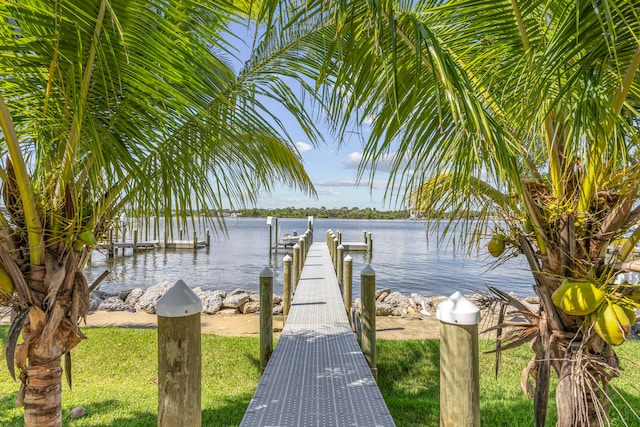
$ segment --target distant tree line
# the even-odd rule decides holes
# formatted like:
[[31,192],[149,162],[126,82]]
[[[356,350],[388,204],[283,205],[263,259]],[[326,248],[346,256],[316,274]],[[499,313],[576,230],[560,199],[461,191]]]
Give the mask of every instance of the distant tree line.
[[267,209],[257,208],[250,208],[234,211],[235,213],[240,214],[245,217],[263,217],[272,216],[284,218],[304,218],[311,216],[318,218],[362,219],[406,219],[410,218],[410,210],[380,211],[374,208],[365,208],[361,209],[356,207],[348,208],[349,207],[333,208],[329,209],[325,207],[315,208],[302,208],[286,207],[284,208]]

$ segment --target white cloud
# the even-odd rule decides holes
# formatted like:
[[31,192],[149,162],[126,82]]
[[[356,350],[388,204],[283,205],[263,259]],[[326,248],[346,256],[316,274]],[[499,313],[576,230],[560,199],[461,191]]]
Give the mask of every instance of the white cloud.
[[348,169],[357,169],[362,159],[362,153],[356,152],[352,152],[343,158],[342,161],[343,165]]
[[[398,153],[391,153],[385,154],[379,157],[376,162],[376,171],[390,172],[393,165],[397,162]],[[342,160],[342,164],[348,169],[358,169],[363,157],[362,153],[358,152],[352,152],[344,157]],[[403,159],[401,163],[403,168],[407,163],[407,161]]]
[[305,142],[299,141],[295,143],[295,144],[300,153],[307,152],[313,150],[313,146],[310,144]]
[[363,120],[363,124],[371,126],[374,122],[376,119],[376,117],[372,115],[367,115]]
[[341,187],[365,189],[369,189],[369,187],[375,190],[383,190],[387,188],[387,182],[384,180],[376,179],[371,183],[364,181],[357,183],[355,179],[343,179],[341,180],[322,180],[314,181],[314,186],[319,187]]
[[314,181],[314,185],[318,187],[356,187],[356,181],[352,179],[343,179],[339,180],[324,180]]
[[320,196],[338,196],[342,194],[338,191],[332,188],[322,188],[324,189],[319,189],[317,190],[317,194]]

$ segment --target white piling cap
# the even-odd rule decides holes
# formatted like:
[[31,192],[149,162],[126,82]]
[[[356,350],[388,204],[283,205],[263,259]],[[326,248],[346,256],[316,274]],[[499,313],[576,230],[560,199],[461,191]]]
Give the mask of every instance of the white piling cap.
[[283,262],[288,262],[292,261],[292,257],[288,254],[286,254],[283,258]]
[[370,266],[372,265],[368,264],[362,269],[361,274],[361,276],[375,276],[375,270]]
[[353,259],[351,255],[347,255],[346,257],[345,255],[344,261],[352,261]]
[[166,317],[182,317],[202,312],[202,303],[199,297],[188,287],[184,281],[179,280],[169,289],[170,290],[157,301],[156,312],[159,316]]
[[474,325],[479,323],[480,319],[480,311],[478,307],[466,298],[459,292],[455,292],[452,296],[438,305],[436,313],[436,318],[442,322],[454,324],[467,325]]
[[273,277],[273,271],[268,267],[264,267],[261,271],[259,275],[260,278],[266,278]]

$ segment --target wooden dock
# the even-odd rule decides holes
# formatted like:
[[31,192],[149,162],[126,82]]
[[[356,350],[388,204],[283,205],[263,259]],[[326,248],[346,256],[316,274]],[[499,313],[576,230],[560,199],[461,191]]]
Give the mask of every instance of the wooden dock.
[[308,253],[286,323],[240,426],[246,427],[271,426],[396,426],[392,418],[350,326],[327,245],[323,243],[312,243]]
[[343,247],[345,251],[358,252],[365,252],[370,251],[370,247],[368,243],[364,242],[342,242],[341,244]]

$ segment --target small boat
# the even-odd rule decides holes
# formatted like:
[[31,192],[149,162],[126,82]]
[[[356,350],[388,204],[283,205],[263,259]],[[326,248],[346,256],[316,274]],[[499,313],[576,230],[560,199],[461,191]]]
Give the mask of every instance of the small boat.
[[281,237],[280,242],[284,247],[293,246],[297,243],[298,243],[301,236],[298,236],[297,231],[294,231],[292,235],[288,233]]

